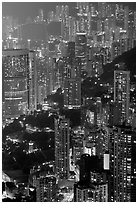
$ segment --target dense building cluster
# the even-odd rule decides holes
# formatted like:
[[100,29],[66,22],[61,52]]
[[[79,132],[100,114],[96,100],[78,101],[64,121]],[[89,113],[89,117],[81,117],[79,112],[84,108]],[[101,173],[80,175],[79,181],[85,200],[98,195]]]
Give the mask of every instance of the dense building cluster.
[[[135,50],[136,44],[136,11],[130,10],[129,7],[119,3],[87,2],[76,2],[75,12],[72,16],[69,4],[65,5],[57,4],[55,11],[49,11],[46,18],[44,9],[40,9],[38,15],[32,19],[28,17],[24,23],[18,23],[18,21],[9,16],[3,16],[2,24],[3,28],[2,57],[2,101],[3,143],[3,184],[2,188],[3,200],[46,202],[131,202],[136,201],[136,98],[135,93],[136,89],[135,74],[135,70],[128,66],[127,59],[116,61],[120,57]],[[109,69],[113,65],[112,76],[108,79]],[[19,151],[24,159],[24,164],[19,162],[20,158]],[[25,170],[25,175],[20,175],[19,170]],[[5,160],[10,155],[11,159],[11,163]],[[25,166],[28,161],[30,161],[30,166]],[[106,73],[108,77],[104,80]],[[17,176],[15,179],[14,171]]]

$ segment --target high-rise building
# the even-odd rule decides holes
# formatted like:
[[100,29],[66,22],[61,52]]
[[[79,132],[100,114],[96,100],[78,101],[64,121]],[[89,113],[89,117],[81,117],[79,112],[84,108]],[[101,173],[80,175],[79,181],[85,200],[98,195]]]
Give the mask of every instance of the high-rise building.
[[92,58],[92,73],[95,77],[99,77],[103,72],[103,66],[102,57],[101,53],[98,52],[94,54]]
[[80,58],[81,62],[81,72],[84,71],[86,71],[87,65],[87,55],[86,57],[87,53],[87,40],[86,33],[76,33],[75,42],[75,53],[76,57]]
[[74,17],[69,16],[69,41],[75,41],[76,27],[76,22]]
[[131,140],[131,202],[136,202],[136,133],[134,129],[132,132],[132,135],[133,133]]
[[64,90],[64,107],[71,108],[76,107],[80,107],[81,105],[81,80],[80,76],[81,66],[80,60],[79,58],[75,58],[73,61],[72,57],[70,58],[71,57],[67,58],[66,57],[65,64],[65,69]]
[[36,110],[37,108],[37,77],[36,62],[35,52],[33,51],[29,51],[29,110],[32,111]]
[[40,103],[44,102],[44,98],[46,98],[48,94],[49,95],[51,94],[55,87],[56,81],[54,77],[55,69],[55,62],[53,58],[52,57],[48,57],[47,56],[43,57],[37,57],[36,63],[37,65],[38,84],[38,88],[37,86],[38,92],[38,102]]
[[56,177],[52,175],[48,175],[46,176],[39,176],[41,177],[37,178],[36,183],[36,201],[39,202],[53,202],[56,194],[57,185],[56,184]]
[[71,41],[68,42],[67,52],[67,56],[69,60],[68,63],[72,65],[73,65],[73,61],[75,57],[75,42]]
[[114,42],[112,43],[111,52],[111,60],[113,61],[116,57],[120,55],[120,43],[118,42]]
[[72,146],[73,152],[72,150],[73,155],[73,159],[75,165],[77,161],[80,160],[81,156],[83,153],[83,145],[84,131],[85,130],[81,129],[81,127],[76,128],[73,132],[72,139]]
[[99,97],[98,97],[93,100],[91,99],[93,98],[88,98],[88,96],[86,100],[85,98],[84,105],[85,103],[85,107],[86,108],[82,109],[82,121],[86,127],[101,126],[101,122],[102,108],[101,98]]
[[33,111],[36,107],[36,96],[37,98],[35,87],[37,86],[36,82],[36,77],[35,54],[34,52],[30,52],[30,54],[28,50],[24,50],[20,49],[22,50],[4,50],[3,53],[3,62],[2,66],[3,70],[3,101],[5,109],[5,117],[7,118],[16,117],[22,114],[26,114],[29,109]]
[[127,120],[129,116],[129,111],[130,95],[130,71],[115,70],[114,73],[114,102],[120,103],[121,105],[121,122],[123,122]]
[[103,65],[108,64],[106,63],[111,63],[111,49],[108,47],[101,49],[102,55]]
[[108,184],[103,184],[105,183],[100,184],[96,184],[95,182],[95,184],[83,185],[80,183],[78,183],[74,185],[75,192],[74,201],[77,202],[108,202]]
[[81,106],[81,81],[76,81],[76,79],[74,79],[70,78],[70,79],[65,80],[64,85],[64,107],[71,108],[76,107],[76,108]]
[[60,115],[58,119],[55,119],[55,171],[57,172],[55,172],[58,178],[64,178],[68,179],[69,175],[69,156],[70,150],[69,152],[70,144],[70,134],[69,119],[65,119],[65,117],[61,116]]
[[122,39],[118,42],[120,42],[120,55],[121,55],[125,52],[126,52],[128,48],[127,45],[127,39]]
[[136,167],[136,163],[135,158],[136,160],[135,143],[135,131],[132,131],[131,127],[120,126],[116,126],[110,130],[110,146],[109,150],[110,156],[110,172],[111,174],[109,190],[110,189],[109,195],[110,193],[110,200],[108,201],[119,202],[130,202],[135,200],[136,198]]
[[109,108],[109,118],[108,122],[109,126],[120,125],[121,123],[121,104],[117,102],[112,102],[114,103],[110,103]]
[[108,202],[108,184],[106,174],[103,169],[102,164],[103,163],[101,159],[100,159],[96,156],[91,156],[88,154],[84,154],[81,156],[80,165],[80,181],[74,184],[74,201],[77,202]]

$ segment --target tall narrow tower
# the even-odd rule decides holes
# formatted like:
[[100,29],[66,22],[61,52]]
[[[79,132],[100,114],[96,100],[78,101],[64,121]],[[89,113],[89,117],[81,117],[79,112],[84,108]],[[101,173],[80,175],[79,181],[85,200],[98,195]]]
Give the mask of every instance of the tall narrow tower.
[[86,33],[76,33],[75,44],[75,53],[76,57],[80,58],[81,62],[81,72],[86,70],[87,66],[87,61],[86,57],[87,51],[87,40]]
[[64,74],[65,72],[64,85],[64,107],[67,108],[79,108],[81,105],[81,77],[80,79],[81,71],[81,62],[79,58],[77,57],[74,59],[72,55],[74,54],[72,50],[72,44],[70,44],[70,49],[68,49],[68,56],[65,60],[65,69]]
[[70,134],[69,119],[65,119],[65,117],[61,116],[60,115],[58,119],[55,119],[55,166],[56,174],[58,177],[59,178],[63,179],[63,178],[67,179],[69,176],[69,156],[70,138]]
[[37,77],[36,62],[35,52],[33,51],[29,51],[29,110],[33,111],[37,109]]
[[121,122],[123,122],[127,120],[129,116],[129,111],[130,95],[130,71],[115,70],[114,73],[114,102],[116,102],[120,104],[121,104]]

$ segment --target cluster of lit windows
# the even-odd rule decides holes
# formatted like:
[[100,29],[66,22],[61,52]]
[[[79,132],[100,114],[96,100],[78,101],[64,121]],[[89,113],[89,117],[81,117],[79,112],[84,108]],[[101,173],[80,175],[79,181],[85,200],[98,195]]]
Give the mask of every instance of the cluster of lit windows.
[[6,101],[5,106],[5,115],[10,117],[14,116],[18,116],[24,113],[25,115],[26,113],[26,111],[28,107],[28,104],[24,101],[23,103],[22,98],[18,98],[15,100],[10,100]]
[[100,201],[105,202],[107,202],[107,186],[105,185],[96,185],[98,186],[93,186],[93,188],[87,188],[87,187],[83,189],[83,188],[81,189],[77,188],[77,192],[76,194],[77,198],[77,202],[86,202],[84,201],[88,202],[86,201],[91,202],[97,202],[95,201],[102,202]]
[[85,35],[77,35],[75,41],[76,45],[75,43],[75,50],[76,56],[81,57],[85,58],[83,59],[85,62],[86,58],[86,51],[87,39]]
[[4,77],[4,87],[5,103],[8,108],[5,113],[8,116],[12,115],[14,118],[14,111],[16,116],[17,115],[25,114],[32,104],[30,103],[34,103],[32,99],[34,96],[35,98],[33,90],[34,91],[33,87],[35,83],[34,80],[35,80],[34,65],[35,61],[34,59],[34,55],[31,56],[27,50],[8,50],[3,52],[3,71],[5,76]]
[[130,100],[129,97],[129,93],[130,89],[129,91],[130,75],[129,77],[130,73],[131,72],[125,71],[115,71],[114,75],[115,79],[114,84],[114,100],[120,102],[118,103],[122,103],[121,111],[122,117],[121,115],[123,121],[128,115],[129,101]]
[[[115,196],[114,201],[129,201],[131,200],[126,197],[131,194],[130,193],[129,189],[131,185],[131,164],[132,166],[131,157],[131,149],[132,151],[131,140],[132,136],[130,134],[130,130],[124,129],[118,129],[118,131],[116,132],[114,132],[114,136],[112,136],[114,139],[113,157],[115,160],[114,164],[113,162],[114,170],[114,180]],[[119,197],[116,195],[120,195]],[[119,170],[119,174],[118,172]]]
[[69,139],[70,135],[69,126],[69,120],[63,119],[61,120],[56,120],[55,123],[55,139],[56,143],[55,147],[56,161],[56,169],[57,175],[58,173],[60,177],[63,176],[68,176],[69,160]]
[[7,92],[19,92],[27,90],[27,79],[25,78],[26,79],[22,78],[24,79],[20,78],[17,78],[16,81],[13,77],[12,79],[5,79],[4,82],[4,91]]
[[81,90],[80,91],[81,86],[80,81],[72,80],[66,80],[64,86],[64,105],[80,105],[81,103],[81,96],[80,98]]
[[9,57],[7,56],[3,58],[3,65],[5,76],[6,77],[18,77],[22,76],[22,77],[27,75],[27,67],[29,66],[28,63],[28,55],[21,55],[17,56],[10,57],[9,55]]

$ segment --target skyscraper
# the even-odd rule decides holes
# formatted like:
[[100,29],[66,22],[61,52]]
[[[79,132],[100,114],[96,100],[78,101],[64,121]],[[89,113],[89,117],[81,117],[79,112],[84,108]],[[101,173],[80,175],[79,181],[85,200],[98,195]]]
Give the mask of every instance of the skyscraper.
[[65,80],[64,85],[64,107],[71,108],[76,107],[80,107],[81,105],[81,94],[80,96],[81,90],[81,82],[77,81],[76,80],[71,78],[72,79]]
[[108,119],[109,126],[120,125],[121,123],[121,107],[122,107],[120,103],[116,102],[112,102],[111,104],[110,102],[109,109],[109,121]]
[[75,41],[76,27],[76,21],[74,17],[69,16],[69,41]]
[[71,41],[68,42],[67,52],[67,56],[69,60],[69,64],[73,65],[73,61],[75,57],[75,42]]
[[57,119],[55,119],[55,171],[57,172],[55,172],[58,178],[64,178],[68,179],[69,175],[69,157],[70,139],[70,134],[69,119],[65,119],[63,116],[59,116],[59,118]]
[[75,42],[75,53],[76,57],[80,58],[81,62],[81,72],[84,71],[86,71],[87,65],[87,56],[86,58],[87,52],[87,40],[86,33],[76,33]]
[[5,109],[5,118],[17,117],[18,116],[26,113],[28,109],[32,109],[31,110],[36,108],[36,94],[34,91],[36,84],[36,71],[34,53],[34,52],[30,53],[30,55],[28,50],[4,50],[3,53],[2,63],[3,73],[3,102]]
[[80,161],[81,156],[83,153],[83,146],[84,130],[80,128],[82,127],[77,127],[79,128],[74,129],[72,137],[72,141],[73,147],[72,145],[73,152],[72,150],[73,156],[73,160],[76,165],[76,163],[79,159]]
[[64,85],[64,107],[71,108],[76,107],[80,107],[81,105],[81,80],[80,76],[81,66],[80,59],[78,58],[73,59],[72,57],[67,57],[65,60],[65,72]]
[[136,156],[133,151],[135,147],[134,148],[135,135],[135,131],[132,131],[131,127],[119,126],[115,126],[117,127],[111,129],[110,136],[110,170],[111,174],[110,185],[110,200],[108,201],[119,202],[131,202],[135,197],[135,191],[136,171],[135,160]]
[[3,53],[3,84],[3,101],[5,108],[5,117],[7,118],[16,117],[22,114],[26,114],[28,110],[32,110],[36,109],[36,97],[37,99],[36,90],[37,82],[36,73],[35,58],[35,54],[34,52],[30,52],[27,50],[19,49],[21,50],[4,50]]
[[38,99],[37,94],[38,94],[37,89],[37,77],[36,62],[35,52],[33,51],[29,51],[29,110],[32,111],[36,110],[37,108],[37,97]]
[[128,119],[129,115],[129,111],[130,95],[130,71],[115,70],[114,73],[114,102],[120,103],[121,105],[121,122],[126,121]]

